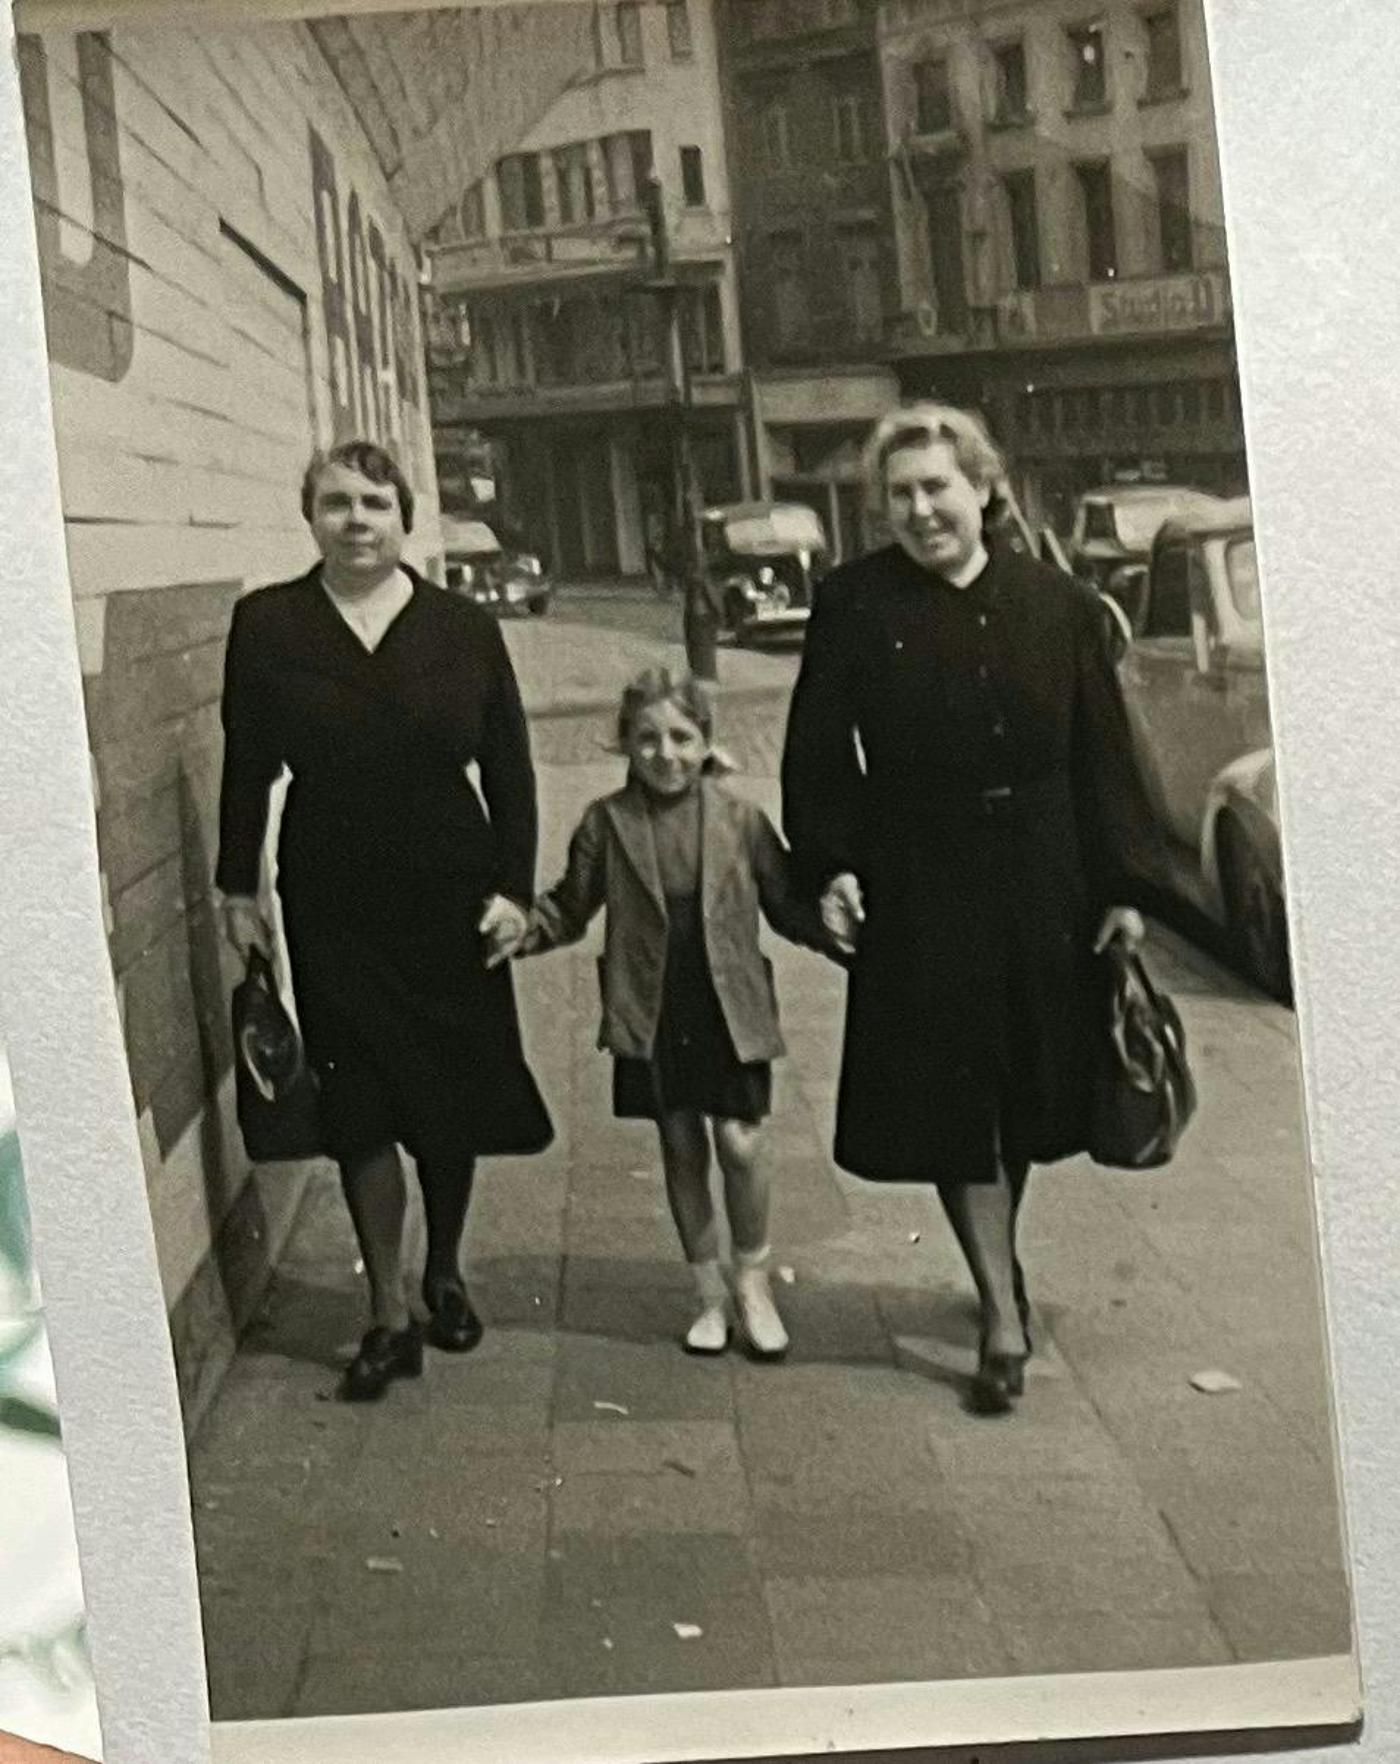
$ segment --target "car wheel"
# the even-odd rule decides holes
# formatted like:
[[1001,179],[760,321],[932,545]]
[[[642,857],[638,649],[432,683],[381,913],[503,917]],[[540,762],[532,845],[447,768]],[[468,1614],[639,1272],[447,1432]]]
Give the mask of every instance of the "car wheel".
[[1222,821],[1217,837],[1226,922],[1236,955],[1251,979],[1273,998],[1285,1003],[1291,1002],[1292,990],[1286,910],[1279,889],[1258,858],[1242,827],[1232,817]]
[[535,617],[543,617],[548,613],[550,603],[548,597],[542,597],[529,601],[528,606],[529,613]]
[[727,597],[724,610],[725,624],[736,643],[741,643],[743,628],[749,614],[749,603],[741,592],[735,591]]

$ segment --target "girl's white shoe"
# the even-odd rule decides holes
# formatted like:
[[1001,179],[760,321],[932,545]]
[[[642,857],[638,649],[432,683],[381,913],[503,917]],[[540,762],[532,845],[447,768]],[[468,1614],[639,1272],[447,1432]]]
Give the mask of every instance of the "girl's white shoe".
[[699,1354],[720,1354],[727,1348],[730,1336],[729,1296],[722,1269],[718,1260],[691,1264],[702,1309],[684,1337],[684,1346],[688,1352]]
[[781,1359],[789,1349],[789,1338],[775,1304],[767,1269],[770,1251],[766,1248],[758,1252],[738,1253],[735,1283],[735,1296],[740,1323],[750,1351],[757,1359]]

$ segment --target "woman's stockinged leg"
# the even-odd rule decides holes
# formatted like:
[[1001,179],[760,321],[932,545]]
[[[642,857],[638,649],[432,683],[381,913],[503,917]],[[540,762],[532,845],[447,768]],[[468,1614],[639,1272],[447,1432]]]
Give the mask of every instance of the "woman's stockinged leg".
[[473,1186],[475,1158],[466,1156],[455,1162],[418,1163],[418,1177],[423,1198],[427,1240],[424,1285],[426,1291],[432,1292],[443,1283],[458,1283],[461,1279],[460,1257],[462,1240]]
[[340,1166],[342,1184],[367,1275],[373,1323],[396,1332],[408,1327],[410,1315],[404,1292],[402,1252],[406,1204],[403,1172],[397,1149],[391,1145]]
[[734,1249],[739,1254],[753,1254],[767,1248],[769,1239],[770,1185],[766,1169],[758,1158],[761,1130],[756,1124],[732,1119],[717,1119],[713,1122],[715,1149],[723,1176],[726,1208]]
[[943,1187],[939,1192],[946,1213],[967,1262],[981,1305],[984,1336],[987,1349],[994,1354],[1024,1354],[1028,1345],[1019,1314],[1016,1291],[1014,1237],[1017,1206],[1024,1183],[1024,1173],[1014,1176],[999,1164],[995,1181]]
[[718,1251],[717,1228],[709,1186],[710,1146],[704,1117],[694,1110],[673,1110],[665,1113],[657,1120],[668,1201],[687,1260],[694,1264],[715,1261]]

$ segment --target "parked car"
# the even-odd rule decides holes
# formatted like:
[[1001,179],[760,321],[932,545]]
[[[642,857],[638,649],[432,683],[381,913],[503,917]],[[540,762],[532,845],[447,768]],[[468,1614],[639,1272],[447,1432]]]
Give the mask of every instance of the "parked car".
[[1259,985],[1278,998],[1288,996],[1288,951],[1254,533],[1249,499],[1213,500],[1207,508],[1163,524],[1153,543],[1138,616],[1132,627],[1121,610],[1113,614],[1120,629],[1119,672],[1137,753],[1150,796],[1170,843],[1189,858],[1202,885],[1200,899],[1227,931],[1239,960]]
[[442,524],[445,553],[446,587],[498,613],[508,615],[526,613],[538,616],[547,613],[554,588],[542,555],[498,521],[443,515]]
[[1068,551],[1071,571],[1120,603],[1134,626],[1139,622],[1144,578],[1154,539],[1166,521],[1206,515],[1221,506],[1223,500],[1208,493],[1177,485],[1120,484],[1087,491],[1078,500]]
[[801,638],[810,615],[814,580],[829,552],[825,531],[818,515],[804,504],[753,502],[712,507],[703,511],[701,525],[704,564],[712,599],[720,611],[722,633],[741,643]]

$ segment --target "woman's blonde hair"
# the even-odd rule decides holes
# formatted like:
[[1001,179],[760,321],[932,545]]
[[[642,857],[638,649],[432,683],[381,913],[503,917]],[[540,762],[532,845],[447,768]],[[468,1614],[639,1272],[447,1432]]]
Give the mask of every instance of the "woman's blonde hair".
[[[624,687],[616,719],[616,750],[626,754],[636,721],[644,711],[660,704],[672,705],[700,729],[707,742],[713,742],[714,716],[712,699],[705,686],[693,676],[676,673],[664,666],[652,666],[640,672]],[[708,773],[734,770],[732,760],[712,746],[704,767]]]
[[1002,495],[1007,475],[1006,460],[991,439],[981,418],[975,413],[934,401],[912,401],[892,408],[876,423],[864,446],[861,463],[868,501],[873,512],[885,512],[885,468],[891,455],[905,448],[925,446],[939,441],[951,444],[958,468],[977,489],[988,488],[996,501]]

